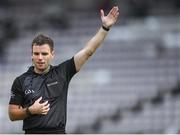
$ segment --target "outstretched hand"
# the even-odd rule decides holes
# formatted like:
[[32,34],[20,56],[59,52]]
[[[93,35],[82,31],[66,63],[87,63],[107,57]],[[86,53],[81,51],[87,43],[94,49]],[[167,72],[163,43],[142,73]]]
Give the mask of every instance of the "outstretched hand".
[[104,12],[101,8],[100,12],[101,14],[102,25],[106,27],[107,28],[109,28],[116,23],[117,19],[119,15],[119,11],[118,6],[114,6],[110,11],[107,16],[104,16]]

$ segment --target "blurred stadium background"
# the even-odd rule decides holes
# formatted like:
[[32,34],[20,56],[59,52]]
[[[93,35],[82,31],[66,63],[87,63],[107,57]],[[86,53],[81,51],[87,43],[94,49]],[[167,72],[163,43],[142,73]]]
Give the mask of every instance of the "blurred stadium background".
[[31,43],[33,38],[39,33],[43,33],[52,37],[55,42],[56,57],[52,64],[57,64],[71,57],[85,45],[86,41],[90,39],[101,25],[99,10],[102,8],[107,12],[113,5],[118,5],[120,9],[120,16],[118,22],[110,31],[103,45],[76,76],[72,80],[69,88],[68,101],[67,133],[156,133],[160,134],[167,133],[180,133],[180,49],[180,0],[79,0],[64,0],[32,0],[28,1],[20,0],[0,0],[0,79],[0,133],[23,133],[22,128],[22,121],[11,122],[8,117],[8,104],[10,96],[10,91],[12,83],[15,77],[26,71],[31,64]]

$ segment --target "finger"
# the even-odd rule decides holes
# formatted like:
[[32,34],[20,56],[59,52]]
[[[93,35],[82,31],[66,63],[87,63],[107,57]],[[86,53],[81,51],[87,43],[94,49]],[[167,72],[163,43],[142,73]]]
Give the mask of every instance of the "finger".
[[115,12],[117,13],[113,16],[116,18],[119,16],[119,12]]
[[115,7],[114,7],[109,11],[108,15],[113,14],[114,10]]
[[101,18],[105,17],[104,16],[104,11],[102,9],[100,10]]
[[47,104],[47,105],[42,108],[44,109],[48,109],[50,105],[51,104]]
[[49,112],[50,108],[49,108],[45,110],[41,113],[41,114],[45,115]]
[[114,6],[112,9],[112,14],[116,14],[114,13],[118,12],[119,8],[118,10],[118,6]]
[[117,5],[116,7],[116,14],[120,15],[119,14],[119,9]]
[[118,12],[115,17],[117,18],[119,16],[119,12]]
[[42,103],[43,106],[46,106],[48,103],[48,101],[44,101],[46,102]]
[[47,115],[48,112],[43,112],[45,113],[40,113],[43,115]]
[[119,7],[117,6],[116,5],[117,11],[119,11]]
[[112,15],[115,16],[116,16],[116,15],[118,12],[118,7],[117,6],[113,8]]
[[42,97],[38,98],[35,102],[39,102],[38,103],[42,100]]
[[111,14],[114,15],[115,15],[116,11],[116,7],[113,7],[112,10]]
[[49,107],[43,110],[45,111],[42,112],[47,112],[51,109]]

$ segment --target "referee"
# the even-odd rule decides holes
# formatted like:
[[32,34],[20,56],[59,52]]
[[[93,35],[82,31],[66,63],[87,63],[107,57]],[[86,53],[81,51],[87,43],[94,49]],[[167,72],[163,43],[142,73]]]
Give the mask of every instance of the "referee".
[[54,47],[53,40],[49,37],[41,34],[34,38],[32,42],[32,60],[34,65],[29,68],[26,72],[19,76],[15,79],[12,85],[11,92],[11,97],[9,103],[9,117],[11,121],[23,120],[23,129],[25,132],[25,134],[43,134],[45,133],[50,134],[54,134],[59,133],[65,134],[66,124],[67,96],[68,86],[71,79],[81,68],[88,59],[96,50],[102,43],[106,36],[111,26],[114,25],[117,20],[119,14],[118,7],[114,6],[110,11],[107,16],[104,16],[104,12],[105,11],[101,10],[101,16],[102,26],[99,30],[94,37],[89,40],[84,48],[77,53],[70,59],[67,60],[56,66],[52,66],[50,63],[54,57]]

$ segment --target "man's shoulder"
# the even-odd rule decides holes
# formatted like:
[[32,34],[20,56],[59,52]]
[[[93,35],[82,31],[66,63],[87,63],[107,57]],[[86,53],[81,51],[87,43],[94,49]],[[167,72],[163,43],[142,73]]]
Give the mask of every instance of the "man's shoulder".
[[59,64],[53,67],[58,67],[67,65],[68,64],[73,62],[74,61],[74,57],[73,57],[71,58],[70,58],[66,60],[65,60]]
[[21,80],[23,81],[25,78],[31,74],[32,74],[32,67],[33,69],[32,65],[30,68],[29,66],[29,69],[23,73],[21,73],[18,77],[17,75],[16,79]]

